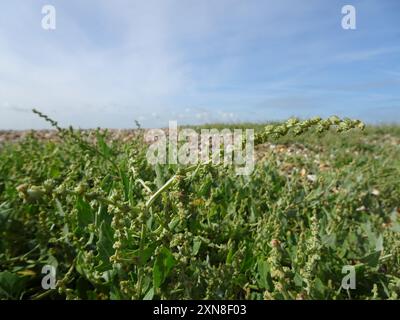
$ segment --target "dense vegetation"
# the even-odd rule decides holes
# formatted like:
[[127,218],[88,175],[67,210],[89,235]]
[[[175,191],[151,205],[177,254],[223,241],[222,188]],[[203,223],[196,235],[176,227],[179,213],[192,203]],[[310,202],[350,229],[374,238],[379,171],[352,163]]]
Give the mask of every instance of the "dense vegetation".
[[[340,134],[319,120],[298,126],[297,121],[269,127],[257,126],[257,164],[251,176],[236,176],[233,168],[209,164],[189,167],[174,165],[150,166],[146,160],[146,145],[139,129],[134,139],[115,139],[105,130],[79,131],[62,129],[52,123],[58,131],[58,139],[39,139],[36,131],[19,142],[9,142],[0,147],[0,298],[7,299],[301,299],[397,299],[400,291],[400,127],[368,127],[362,132],[360,123],[343,123],[331,118],[334,127],[350,130]],[[56,266],[57,288],[52,290],[41,289],[43,265]],[[341,289],[342,268],[348,264],[356,267],[356,289]],[[316,130],[303,133],[313,124],[317,124]]]

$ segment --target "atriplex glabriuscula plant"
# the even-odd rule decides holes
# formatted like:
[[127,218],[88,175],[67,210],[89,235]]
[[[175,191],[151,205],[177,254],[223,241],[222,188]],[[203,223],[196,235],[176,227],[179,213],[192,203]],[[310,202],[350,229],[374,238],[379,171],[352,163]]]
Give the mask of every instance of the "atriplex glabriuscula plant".
[[[301,121],[296,118],[292,118],[281,124],[270,125],[266,126],[262,132],[256,134],[254,139],[255,145],[261,144],[267,142],[270,137],[275,138],[279,138],[292,133],[297,136],[315,128],[316,132],[320,134],[331,129],[334,126],[337,132],[342,132],[357,128],[362,130],[365,128],[365,124],[359,120],[345,119],[343,120],[335,116],[325,119],[319,117],[315,117],[307,120]],[[64,138],[70,138],[84,148],[100,156],[111,163],[114,168],[120,173],[120,170],[107,152],[100,150],[83,139],[81,135],[76,133],[71,126],[68,130],[59,127],[57,122],[33,108],[33,112],[43,118],[53,126],[60,134]],[[213,163],[213,158],[195,165],[188,166],[184,169],[180,168],[177,173],[168,180],[161,188],[151,195],[146,204],[145,208],[148,209],[151,205],[162,193],[167,191],[179,178],[189,172],[198,170],[202,166],[206,167]],[[32,198],[38,198],[45,190],[49,190],[51,183],[47,182],[43,189],[35,186],[27,189],[27,186],[20,186],[18,190]],[[106,204],[111,204],[115,205],[121,210],[125,212],[131,210],[135,213],[135,209],[125,205],[119,205],[95,193],[91,193],[88,198],[97,200]],[[75,189],[75,193],[82,194],[86,192],[84,185],[80,185]],[[142,185],[147,192],[151,191],[139,177],[136,182]],[[104,144],[104,140],[100,139],[98,144]],[[73,191],[66,191],[73,195]],[[243,139],[244,145],[247,139]],[[135,168],[130,169],[135,172]]]
[[[71,273],[71,268],[75,268],[94,284],[103,285],[105,280],[117,277],[121,294],[129,298],[150,298],[154,295],[163,295],[161,288],[172,268],[179,264],[183,269],[177,274],[182,284],[188,282],[184,271],[193,260],[201,242],[216,250],[227,250],[224,246],[215,244],[200,231],[195,236],[187,223],[197,223],[188,216],[187,209],[200,204],[204,200],[196,198],[192,199],[189,194],[192,182],[218,175],[227,169],[210,161],[194,165],[163,168],[159,166],[151,166],[143,160],[145,151],[138,151],[132,146],[142,143],[142,137],[127,144],[126,151],[131,155],[128,161],[121,163],[118,156],[107,144],[106,137],[96,130],[97,145],[88,139],[90,133],[85,134],[72,128],[62,129],[54,120],[35,110],[34,112],[47,121],[58,131],[63,141],[79,146],[85,155],[83,164],[72,164],[81,166],[64,175],[64,179],[47,180],[40,185],[28,182],[19,186],[18,191],[25,202],[41,206],[43,211],[41,221],[43,229],[55,235],[61,231],[62,237],[54,237],[57,244],[66,241],[69,248],[74,248],[78,253],[67,271],[68,277],[57,286],[60,291],[72,298],[75,294],[67,289]],[[327,119],[315,118],[308,120],[289,119],[286,123],[267,126],[255,135],[254,140],[255,145],[263,144],[270,138],[277,138],[292,134],[297,135],[314,130],[321,133],[333,127],[339,132],[357,128],[363,129],[364,125],[361,121],[331,117]],[[278,235],[271,243],[273,249],[269,261],[274,282],[283,295],[287,295],[287,288],[278,285],[285,275],[286,270],[280,267],[281,254]],[[314,257],[309,257],[303,273],[306,282],[317,260],[318,250],[310,247],[310,252]],[[43,215],[46,207],[57,207],[68,228],[62,231],[52,226],[57,225],[60,215],[52,214]],[[97,159],[103,159],[109,169],[107,174],[91,171]],[[207,284],[206,293],[212,297],[219,280],[215,278]],[[156,187],[149,177],[155,168],[157,175]],[[183,286],[172,289],[174,295],[186,290]],[[233,263],[246,252],[239,251],[236,256],[230,258]],[[211,200],[220,196],[211,188]],[[281,228],[278,220],[270,224],[276,229]],[[209,185],[203,184],[199,191],[210,189]],[[149,273],[153,275],[153,284],[149,283]],[[73,208],[69,209],[68,203],[76,203]],[[218,228],[210,222],[209,228]],[[159,212],[161,202],[163,210]],[[88,234],[83,230],[90,230]]]

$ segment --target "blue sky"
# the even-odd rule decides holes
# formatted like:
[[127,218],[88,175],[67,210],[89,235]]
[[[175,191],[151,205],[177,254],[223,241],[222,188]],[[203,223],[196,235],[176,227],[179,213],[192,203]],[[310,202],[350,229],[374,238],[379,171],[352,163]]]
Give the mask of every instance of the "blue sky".
[[[177,120],[179,124],[213,122],[259,121],[283,119],[293,116],[301,117],[338,115],[357,118],[370,122],[400,122],[400,0],[329,1],[323,0],[259,0],[146,0],[141,1],[69,0],[4,0],[0,9],[0,129],[22,129],[47,127],[30,111],[34,106],[56,119],[64,126],[131,128],[136,118],[145,127],[167,126],[169,120]],[[357,30],[344,30],[341,26],[341,7],[350,3],[356,8]],[[51,4],[56,8],[56,30],[48,31],[41,28],[42,5]]]

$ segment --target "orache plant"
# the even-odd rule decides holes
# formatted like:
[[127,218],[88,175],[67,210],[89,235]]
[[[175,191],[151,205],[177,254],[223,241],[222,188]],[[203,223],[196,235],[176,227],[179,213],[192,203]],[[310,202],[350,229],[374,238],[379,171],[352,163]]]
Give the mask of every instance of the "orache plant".
[[[395,194],[388,196],[384,202],[359,190],[371,184],[368,174],[355,179],[353,175],[367,168],[361,162],[347,168],[340,158],[336,159],[323,152],[307,157],[281,155],[274,152],[258,163],[252,175],[239,177],[229,168],[207,162],[192,166],[168,165],[150,166],[146,160],[146,146],[142,140],[142,128],[134,139],[124,142],[101,130],[84,131],[60,128],[55,121],[35,110],[36,114],[49,121],[58,132],[61,141],[39,141],[33,134],[22,142],[5,146],[0,152],[0,163],[2,170],[0,202],[1,233],[0,254],[3,270],[0,274],[0,295],[5,298],[130,299],[324,299],[396,297],[398,293],[398,258],[388,252],[398,248],[398,227]],[[291,119],[284,123],[266,126],[255,134],[255,144],[259,145],[308,132],[323,133],[333,128],[339,132],[365,127],[361,121],[331,117],[327,119],[315,118],[303,121]],[[341,289],[342,266],[351,264],[360,270],[357,290],[349,293]],[[55,290],[44,291],[40,285],[42,265],[56,266],[57,285]],[[299,169],[312,170],[316,161],[332,161],[332,170],[319,172],[319,177],[310,179]],[[363,204],[376,211],[375,215],[360,215],[357,209]],[[388,166],[377,167],[374,172],[386,172]],[[3,284],[11,282],[17,283],[11,290]],[[379,272],[384,263],[387,273]],[[387,155],[392,159],[398,154],[393,152]],[[383,222],[391,224],[382,230]],[[342,167],[342,171],[334,170],[334,166]],[[382,241],[389,247],[378,246]],[[290,173],[283,172],[289,165]]]

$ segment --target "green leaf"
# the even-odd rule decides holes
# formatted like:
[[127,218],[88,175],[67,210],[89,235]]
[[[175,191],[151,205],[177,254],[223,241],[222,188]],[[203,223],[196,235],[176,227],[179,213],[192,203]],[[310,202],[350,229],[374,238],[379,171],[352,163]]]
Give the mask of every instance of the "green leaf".
[[152,300],[154,296],[154,288],[152,288],[154,287],[150,288],[144,297],[143,300]]
[[126,250],[122,252],[123,258],[129,260],[131,260],[136,264],[141,266],[145,264],[150,258],[153,254],[157,246],[154,242],[153,244],[150,244],[147,246],[142,250],[138,249],[134,250]]
[[76,204],[77,212],[78,210],[77,216],[78,220],[78,224],[80,228],[83,228],[89,224],[94,222],[94,214],[91,207],[90,206],[82,197],[78,197]]
[[52,166],[50,170],[50,177],[54,179],[59,178],[61,174],[61,172],[57,167],[53,166]]
[[169,222],[168,226],[170,230],[174,230],[178,223],[179,223],[180,219],[177,215],[176,217],[175,217]]
[[382,234],[378,236],[376,240],[375,246],[375,250],[378,251],[383,251],[383,236]]
[[197,253],[198,253],[201,246],[202,241],[201,240],[199,237],[196,237],[193,242],[193,246],[192,251],[193,256],[197,255]]
[[300,275],[300,274],[296,272],[294,278],[294,282],[297,287],[301,287],[302,289],[303,285],[303,279]]
[[317,298],[322,299],[323,299],[325,292],[325,287],[323,283],[319,278],[315,278],[313,286],[313,288],[317,294]]
[[128,201],[131,188],[130,190],[130,184],[128,176],[123,169],[118,170],[120,171],[119,173],[123,184],[124,196],[125,201]]
[[106,143],[102,135],[98,132],[96,133],[97,139],[97,140],[101,153],[107,158],[109,158],[112,152],[110,148]]
[[56,206],[58,214],[63,217],[65,216],[65,213],[62,207],[62,206],[61,202],[57,199],[55,199]]
[[257,282],[260,288],[269,290],[270,288],[270,283],[269,279],[270,275],[270,271],[269,266],[266,260],[264,259],[259,259],[257,263],[257,271],[258,273]]
[[174,266],[175,266],[176,262],[172,254],[168,248],[162,247],[158,256],[156,257],[153,268],[153,286],[154,288],[158,288],[163,284],[171,270]]
[[388,298],[390,298],[390,293],[387,287],[384,282],[380,279],[379,280],[387,297]]
[[0,272],[0,298],[3,299],[20,299],[21,294],[25,288],[25,283],[26,285],[27,278],[20,277],[17,275],[13,273],[6,271],[2,272]]
[[336,246],[336,235],[332,233],[333,234],[329,234],[323,235],[321,237],[322,244],[326,246],[331,248],[335,248]]
[[84,258],[84,254],[83,251],[81,251],[77,254],[76,261],[76,270],[82,275],[86,278],[89,279],[90,277],[90,265],[87,264]]
[[381,255],[381,251],[376,251],[366,256],[359,260],[362,262],[366,264],[371,267],[375,267],[378,266],[379,262],[379,259]]
[[150,244],[145,248],[144,248],[141,254],[140,259],[140,264],[142,265],[146,263],[153,254],[157,246],[155,245],[157,244]]
[[110,225],[103,221],[100,226],[99,239],[97,243],[96,242],[97,247],[98,255],[101,261],[100,265],[96,267],[96,271],[104,271],[108,270],[112,268],[109,258],[114,254],[113,242],[113,232]]
[[234,253],[234,249],[235,248],[231,247],[227,255],[226,260],[226,264],[231,264]]

